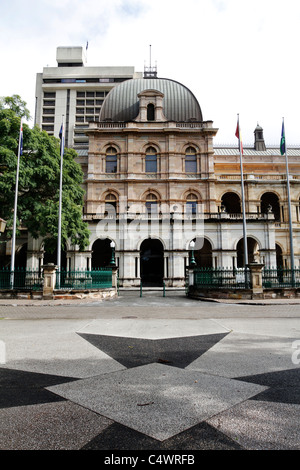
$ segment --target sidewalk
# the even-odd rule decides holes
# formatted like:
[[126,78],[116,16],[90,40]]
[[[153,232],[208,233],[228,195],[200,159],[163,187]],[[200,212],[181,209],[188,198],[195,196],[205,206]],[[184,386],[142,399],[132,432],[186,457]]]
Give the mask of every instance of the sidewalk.
[[[3,306],[67,306],[65,305],[75,306],[83,304],[88,304],[109,303],[117,298],[108,299],[104,299],[85,297],[79,298],[69,298],[67,297],[54,300],[30,299],[0,299],[0,307]],[[250,305],[300,305],[300,298],[272,299],[219,299],[202,297],[202,298],[197,300],[199,303],[204,302],[213,302],[221,304],[232,304],[239,305],[237,304]],[[128,291],[120,291],[120,296],[128,293],[132,294],[132,290]],[[151,294],[149,293],[143,291],[143,296]],[[166,291],[165,299],[171,292]],[[139,298],[139,292],[136,290],[136,297]]]

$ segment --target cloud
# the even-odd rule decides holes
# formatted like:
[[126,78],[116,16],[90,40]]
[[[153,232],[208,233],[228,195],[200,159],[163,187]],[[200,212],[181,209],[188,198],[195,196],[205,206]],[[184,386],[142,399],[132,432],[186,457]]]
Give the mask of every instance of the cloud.
[[184,0],[85,0],[30,0],[26,2],[11,0],[2,4],[0,22],[0,40],[3,45],[1,61],[4,65],[0,80],[0,95],[18,93],[29,105],[34,115],[35,77],[47,65],[55,66],[56,46],[85,46],[87,39],[89,44],[87,65],[132,65],[140,72],[149,61],[149,45],[152,45],[152,63],[157,62],[159,76],[173,79],[187,85],[199,100],[205,119],[211,119],[219,129],[217,142],[235,142],[234,134],[237,112],[240,116],[244,141],[251,143],[257,120],[262,125],[266,139],[271,143],[277,143],[282,117],[285,116],[287,137],[294,143],[299,143],[299,96],[297,92],[299,80],[295,53],[298,42],[298,28],[300,5],[298,0],[285,0],[284,5],[278,0]]

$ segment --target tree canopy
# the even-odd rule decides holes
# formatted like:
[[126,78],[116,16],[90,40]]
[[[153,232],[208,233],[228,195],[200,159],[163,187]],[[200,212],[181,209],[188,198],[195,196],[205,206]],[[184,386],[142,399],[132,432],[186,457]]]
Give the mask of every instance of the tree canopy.
[[13,111],[17,116],[24,118],[27,120],[31,120],[30,112],[27,107],[27,106],[26,102],[21,99],[20,95],[16,94],[15,94],[11,96],[0,97],[0,109],[9,109]]
[[[25,227],[34,238],[49,236],[53,243],[53,252],[56,248],[58,233],[59,184],[60,174],[60,140],[35,127],[31,129],[28,125],[23,124],[23,151],[20,157],[17,218],[17,226]],[[74,149],[64,149],[63,166],[62,217],[62,229],[61,234],[62,248],[68,239],[82,250],[89,244],[89,232],[86,224],[82,219],[82,213],[84,193],[82,186],[83,174],[80,166],[75,160],[77,154]],[[8,236],[13,224],[13,216],[20,123],[20,117],[13,106],[7,108],[0,105],[0,217],[7,221]],[[24,116],[21,109],[20,115]]]

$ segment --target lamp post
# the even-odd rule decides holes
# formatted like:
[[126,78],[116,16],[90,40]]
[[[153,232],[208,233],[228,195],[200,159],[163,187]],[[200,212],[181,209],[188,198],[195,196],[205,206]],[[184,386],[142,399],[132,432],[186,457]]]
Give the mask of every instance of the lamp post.
[[111,255],[110,266],[115,266],[115,245],[114,241],[111,241],[110,246],[112,251]]
[[196,266],[196,260],[195,262],[194,251],[195,243],[193,240],[190,242],[191,254],[190,266]]

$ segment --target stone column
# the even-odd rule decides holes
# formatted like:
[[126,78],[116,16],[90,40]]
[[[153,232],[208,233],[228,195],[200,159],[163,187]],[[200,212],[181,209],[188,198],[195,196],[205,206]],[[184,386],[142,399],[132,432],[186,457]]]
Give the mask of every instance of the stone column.
[[56,266],[52,263],[50,263],[50,264],[42,266],[44,275],[43,296],[44,299],[52,299],[53,297],[53,292],[55,287],[56,281],[56,274],[57,266]]
[[264,266],[264,264],[256,263],[249,263],[248,265],[250,272],[250,276],[252,293],[253,297],[262,297],[263,293],[262,278],[262,270]]
[[112,288],[114,288],[116,292],[118,288],[118,269],[119,268],[115,267],[110,268],[112,269]]

